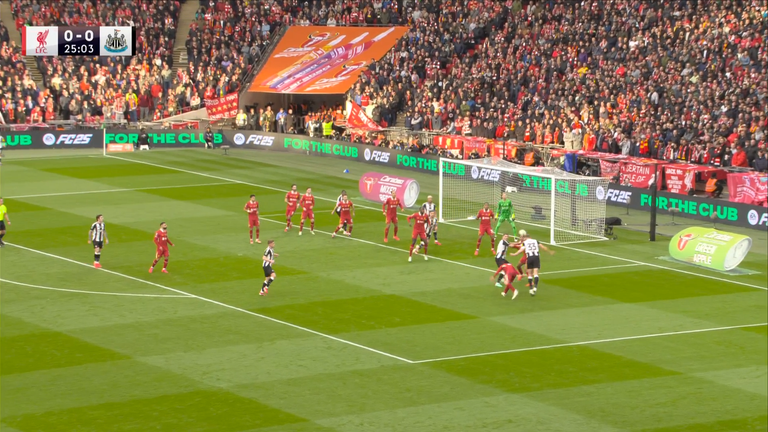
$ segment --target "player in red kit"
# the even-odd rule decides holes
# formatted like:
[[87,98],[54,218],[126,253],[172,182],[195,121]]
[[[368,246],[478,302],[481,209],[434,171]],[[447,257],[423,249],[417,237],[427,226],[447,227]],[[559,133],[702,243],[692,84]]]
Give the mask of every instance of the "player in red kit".
[[306,193],[300,198],[299,203],[303,209],[300,224],[299,235],[302,235],[303,228],[306,220],[309,219],[310,221],[310,232],[314,235],[314,230],[315,220],[313,211],[315,202],[315,198],[312,194],[311,188],[307,188]]
[[[332,238],[335,237],[337,232],[343,228],[346,223],[347,227],[347,236],[351,236],[351,234],[353,227],[354,205],[348,198],[346,194],[344,194],[341,201],[339,202],[338,207],[340,210],[340,220],[339,224],[335,230],[332,234]],[[332,215],[335,211],[335,208],[331,213]]]
[[423,245],[424,251],[424,256],[425,260],[428,260],[428,242],[426,232],[426,227],[430,217],[421,207],[417,213],[407,217],[409,225],[414,221],[412,235],[412,243],[410,247],[408,261],[411,262],[414,249],[418,240],[420,240]]
[[487,201],[477,215],[475,219],[480,220],[479,232],[476,249],[474,254],[476,257],[479,253],[479,249],[484,235],[489,235],[492,247],[491,252],[495,255],[495,237],[491,227],[491,222],[494,218],[494,212],[489,208],[489,204]]
[[297,209],[298,201],[300,197],[299,193],[297,192],[297,188],[296,184],[293,184],[290,191],[286,195],[284,200],[287,206],[286,209],[286,227],[284,231],[287,232],[292,226],[292,218]]
[[[527,263],[527,255],[524,254],[519,261],[516,267],[517,271],[522,275],[523,271],[523,265],[524,267]],[[524,249],[522,242],[518,241],[518,242],[513,244],[511,247],[519,250]]]
[[497,270],[495,274],[491,278],[491,282],[495,281],[498,275],[503,272],[504,276],[502,282],[505,287],[504,291],[502,292],[502,296],[506,296],[506,294],[510,289],[513,292],[512,297],[513,301],[518,294],[518,291],[514,288],[512,284],[516,276],[517,280],[521,280],[522,276],[515,268],[512,264],[506,263],[500,266]]
[[388,242],[388,236],[391,224],[394,224],[394,231],[393,236],[394,240],[399,241],[398,232],[398,225],[397,212],[399,208],[404,210],[404,206],[396,196],[396,191],[391,191],[391,197],[386,200],[383,205],[383,212],[386,218],[386,222],[384,242]]
[[248,214],[249,223],[248,226],[249,226],[250,244],[254,244],[254,238],[253,233],[255,228],[256,232],[256,236],[255,243],[262,243],[259,239],[260,230],[259,227],[260,226],[258,213],[259,211],[259,204],[257,200],[255,195],[251,195],[249,201],[245,204],[244,209]]
[[156,245],[156,257],[149,270],[149,273],[153,273],[154,268],[162,256],[164,259],[164,263],[162,271],[164,273],[168,273],[167,269],[169,258],[169,246],[175,246],[169,239],[167,235],[167,225],[165,222],[161,222],[159,230],[155,232],[154,241]]

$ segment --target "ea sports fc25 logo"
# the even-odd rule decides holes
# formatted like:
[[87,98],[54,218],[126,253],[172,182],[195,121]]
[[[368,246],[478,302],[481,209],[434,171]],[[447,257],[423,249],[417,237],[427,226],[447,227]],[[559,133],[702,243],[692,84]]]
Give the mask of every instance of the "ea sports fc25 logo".
[[234,135],[233,140],[234,143],[239,146],[247,144],[258,146],[272,146],[274,142],[275,137],[262,135],[258,134],[252,134],[246,137],[243,133],[238,133]]
[[62,134],[57,137],[54,134],[48,133],[43,136],[42,140],[45,145],[50,146],[62,144],[65,145],[86,145],[90,143],[93,136],[93,134]]
[[371,150],[366,148],[364,152],[364,157],[366,161],[374,161],[384,163],[388,163],[390,156],[390,152],[386,152],[378,150]]
[[501,171],[483,168],[481,169],[474,165],[471,170],[471,175],[473,179],[482,179],[492,181],[497,181],[500,179]]

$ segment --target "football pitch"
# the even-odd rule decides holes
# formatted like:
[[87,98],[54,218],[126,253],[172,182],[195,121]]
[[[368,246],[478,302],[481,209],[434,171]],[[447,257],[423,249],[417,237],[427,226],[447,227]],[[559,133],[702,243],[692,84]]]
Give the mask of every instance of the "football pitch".
[[[621,230],[619,240],[552,247],[557,253],[542,256],[542,275],[537,297],[529,296],[524,286],[516,300],[505,299],[489,280],[496,268],[487,237],[475,258],[476,222],[439,225],[440,246],[429,245],[430,260],[407,261],[410,229],[400,216],[400,240],[384,244],[381,206],[360,200],[357,185],[362,173],[375,170],[415,178],[421,183],[420,202],[437,193],[438,177],[324,158],[253,151],[158,150],[107,157],[87,152],[7,152],[1,169],[1,190],[12,222],[0,253],[0,432],[237,431],[765,431],[768,427],[768,259],[764,241],[758,241],[740,267],[752,274],[727,275],[666,260],[668,237],[651,244],[644,233]],[[311,186],[318,199],[316,235],[284,232],[284,194],[294,182],[301,192]],[[330,236],[339,218],[331,212],[340,189],[346,189],[357,206],[352,238]],[[147,272],[155,253],[153,234],[165,220],[172,246],[168,274]],[[110,242],[102,252],[102,270],[93,269],[93,250],[86,240],[94,215],[103,213]],[[276,278],[267,297],[257,295],[264,278],[260,260],[268,239],[276,240]],[[245,203],[251,193],[261,202],[261,244],[249,245]],[[535,237],[547,238],[545,231],[524,227]]]

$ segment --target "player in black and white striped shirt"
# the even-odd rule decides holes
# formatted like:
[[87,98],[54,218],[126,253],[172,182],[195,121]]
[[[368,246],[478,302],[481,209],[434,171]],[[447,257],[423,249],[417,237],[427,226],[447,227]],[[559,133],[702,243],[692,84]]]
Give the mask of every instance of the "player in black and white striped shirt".
[[276,274],[272,267],[278,254],[274,252],[275,240],[268,240],[268,245],[262,257],[262,266],[265,278],[259,295],[263,296],[268,294],[269,287],[276,277]]
[[101,268],[100,260],[101,250],[103,249],[104,245],[109,243],[105,227],[103,215],[100,214],[96,216],[96,220],[90,227],[88,238],[88,243],[93,244],[94,250],[94,268]]
[[545,246],[529,236],[525,230],[520,230],[519,233],[522,246],[513,256],[520,254],[524,251],[527,259],[527,268],[528,282],[530,287],[529,292],[532,296],[536,294],[539,280],[540,260],[540,249],[549,252],[551,256],[554,252]]
[[[495,259],[496,267],[498,268],[505,264],[509,264],[506,259],[506,255],[510,244],[508,240],[509,238],[508,234],[504,234],[496,249]],[[505,275],[502,271],[497,279],[496,286],[502,288],[502,281]]]
[[[343,197],[347,194],[345,190],[342,190],[340,195],[337,198],[336,203],[336,207],[335,211],[338,217],[339,216],[340,218],[341,212],[341,208],[340,204],[342,200]],[[344,234],[347,234],[347,229],[348,227],[346,222],[344,222],[342,227]]]
[[430,225],[433,225],[430,230],[427,226],[427,239],[429,240],[430,236],[434,234],[434,240],[436,245],[442,245],[438,240],[437,227],[436,210],[436,206],[434,202],[432,196],[428,196],[426,201],[421,207],[424,213],[430,215]]

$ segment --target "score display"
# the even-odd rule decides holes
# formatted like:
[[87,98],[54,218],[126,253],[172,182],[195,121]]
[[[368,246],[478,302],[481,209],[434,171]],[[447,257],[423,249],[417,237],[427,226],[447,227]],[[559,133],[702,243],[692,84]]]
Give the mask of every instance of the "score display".
[[31,26],[25,26],[22,31],[22,55],[35,56],[131,56],[135,55],[135,45],[136,37],[134,27],[124,26],[81,27]]

